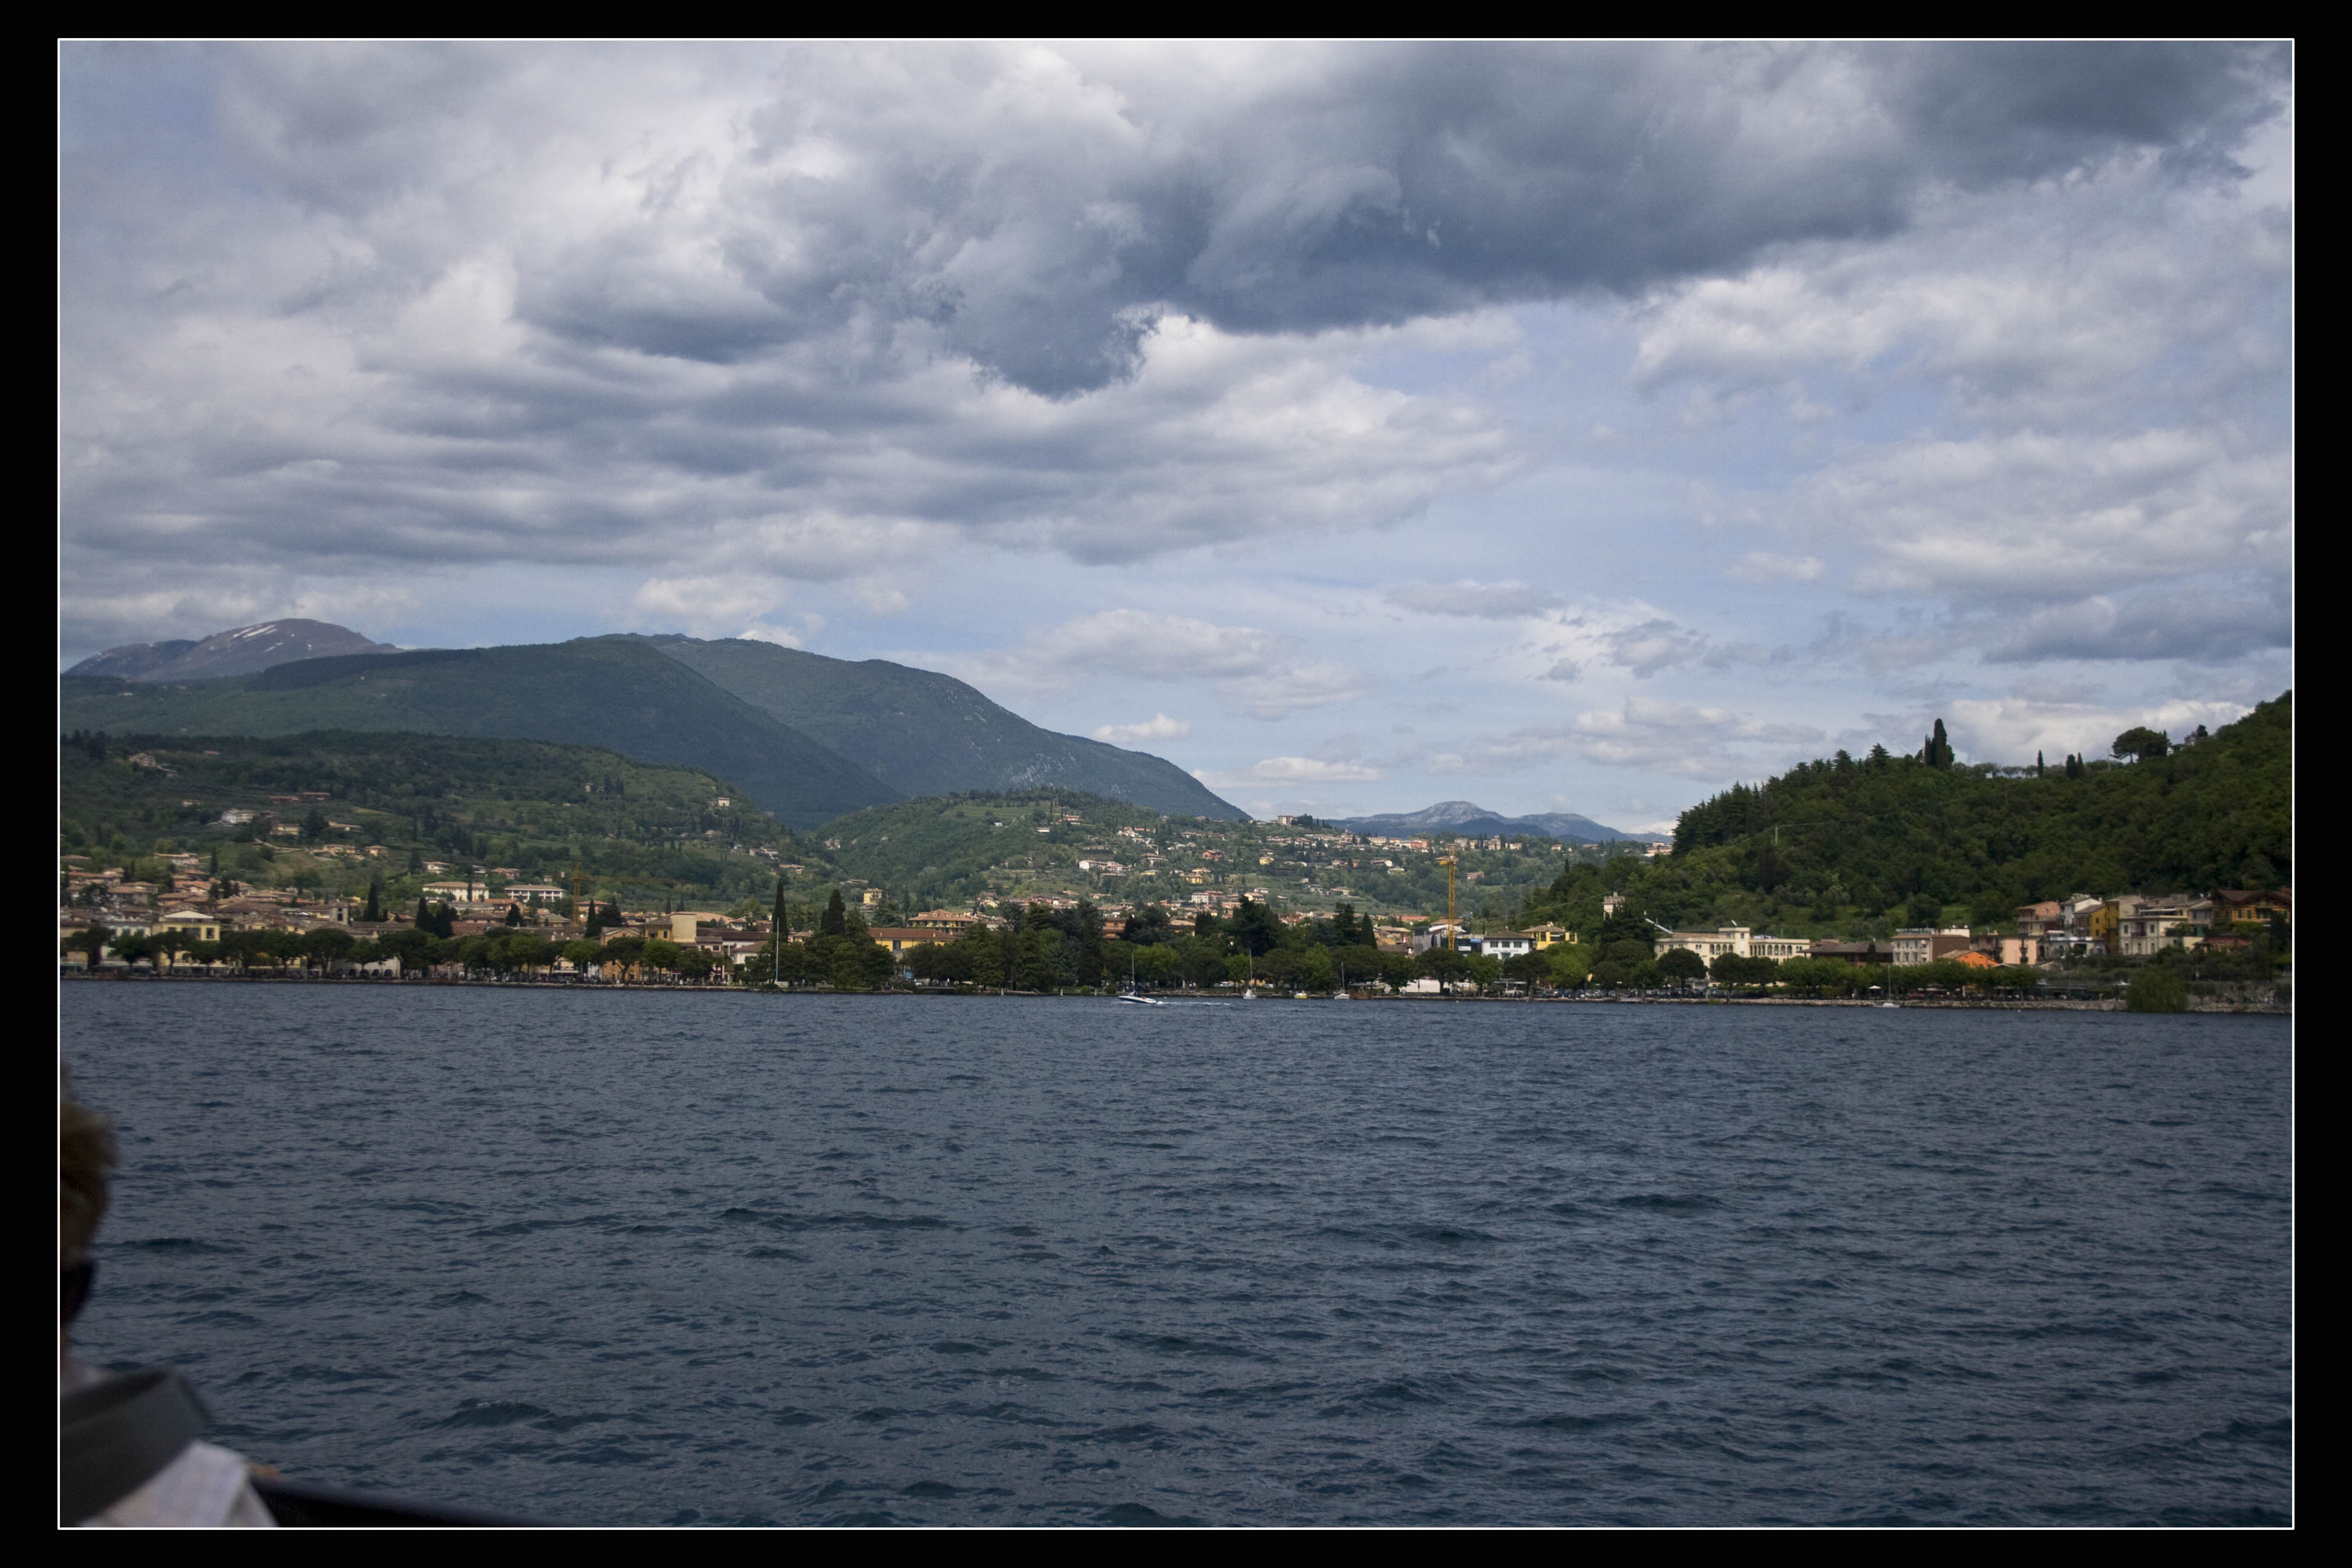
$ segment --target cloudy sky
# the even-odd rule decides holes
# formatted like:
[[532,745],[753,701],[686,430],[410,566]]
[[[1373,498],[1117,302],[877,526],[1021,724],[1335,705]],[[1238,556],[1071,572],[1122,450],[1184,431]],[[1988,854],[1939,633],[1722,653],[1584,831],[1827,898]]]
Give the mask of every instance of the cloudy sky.
[[1648,826],[1724,784],[1842,746],[1908,748],[1941,715],[1964,759],[2011,762],[2104,744],[2128,723],[2219,724],[2290,683],[2292,57],[2274,47],[1176,47],[1125,44],[761,47],[65,47],[60,57],[60,656],[301,614],[409,646],[536,641],[629,629],[740,636],[952,671],[1039,723],[1163,753],[1256,812],[1407,810],[1444,797]]

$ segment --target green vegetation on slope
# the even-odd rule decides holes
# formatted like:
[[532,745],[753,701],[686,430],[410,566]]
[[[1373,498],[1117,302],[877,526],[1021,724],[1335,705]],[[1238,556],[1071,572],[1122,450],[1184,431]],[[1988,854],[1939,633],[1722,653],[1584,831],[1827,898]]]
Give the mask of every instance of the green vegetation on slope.
[[2196,743],[2136,761],[2032,770],[1930,763],[1922,757],[1845,756],[1803,764],[1758,788],[1738,787],[1687,811],[1678,823],[1675,853],[1666,859],[1570,868],[1536,907],[1581,931],[1597,930],[1605,892],[1625,890],[1644,914],[1680,930],[1738,923],[1790,935],[1888,936],[1895,928],[1958,921],[1989,926],[2011,921],[2018,905],[2079,893],[2200,893],[2225,887],[2270,888],[2292,879],[2292,693]]
[[646,763],[698,769],[729,781],[784,824],[803,828],[897,795],[853,763],[636,639],[601,638],[559,644],[330,658],[280,665],[251,676],[185,683],[149,684],[68,677],[60,680],[61,727],[162,735],[280,735],[328,729],[512,738],[603,747]]
[[[1336,830],[1173,816],[1072,791],[1041,789],[923,798],[871,808],[825,825],[817,834],[839,869],[915,903],[961,907],[985,894],[1013,902],[1045,895],[1084,895],[1104,901],[1181,903],[1197,891],[1231,895],[1260,889],[1286,910],[1327,910],[1346,900],[1369,912],[1424,914],[1444,910],[1445,873],[1435,853],[1372,848]],[[1509,921],[1522,898],[1541,892],[1561,867],[1561,849],[1551,840],[1524,839],[1518,850],[1445,847],[1456,853],[1461,911],[1496,925]]]
[[[697,770],[646,765],[608,750],[542,742],[330,731],[281,737],[87,737],[60,746],[61,835],[64,849],[157,871],[152,855],[175,849],[218,857],[222,874],[250,884],[299,886],[326,895],[361,892],[381,879],[390,907],[411,908],[422,884],[443,877],[424,862],[514,867],[523,881],[562,883],[576,858],[596,897],[639,908],[666,903],[709,907],[773,896],[781,861],[805,864],[794,884],[814,886],[826,869],[808,845],[750,805],[730,784]],[[272,835],[269,816],[233,826],[219,819],[234,807],[312,827],[294,841]],[[332,852],[373,844],[391,849],[378,860]],[[325,792],[324,803],[273,803],[271,796]]]
[[644,639],[731,693],[849,759],[903,795],[928,796],[971,791],[1052,787],[1077,791],[1176,815],[1240,821],[1246,816],[1165,759],[1041,729],[950,676],[879,660],[851,662],[747,639],[702,640],[669,636]]

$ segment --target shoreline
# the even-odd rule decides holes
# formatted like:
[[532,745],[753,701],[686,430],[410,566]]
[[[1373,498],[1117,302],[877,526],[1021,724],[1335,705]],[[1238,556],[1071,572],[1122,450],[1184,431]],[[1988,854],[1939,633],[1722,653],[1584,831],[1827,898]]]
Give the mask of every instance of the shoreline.
[[[633,992],[678,994],[965,998],[1035,997],[1105,1000],[1112,994],[946,989],[857,991],[823,989],[764,991],[751,987],[574,981],[243,974],[96,974],[60,972],[59,982],[307,984],[407,988],[444,987],[571,992]],[[1888,1004],[1854,998],[1623,996],[1608,995],[1532,997],[1391,995],[1350,995],[1349,1000],[1395,1004],[1588,1005],[1686,1006],[1739,1006],[1886,1009]],[[1975,999],[1937,997],[1904,999],[1892,1005],[1895,1009],[2126,1012],[2121,999]],[[2292,1005],[2244,1004],[2199,1006],[2192,1000],[2188,1015],[2293,1016]],[[1207,992],[1172,994],[1168,1000],[1244,1000]],[[1250,1000],[1274,1003],[1301,1000],[1294,995],[1262,995]],[[1332,997],[1315,996],[1303,1000],[1328,1003]]]

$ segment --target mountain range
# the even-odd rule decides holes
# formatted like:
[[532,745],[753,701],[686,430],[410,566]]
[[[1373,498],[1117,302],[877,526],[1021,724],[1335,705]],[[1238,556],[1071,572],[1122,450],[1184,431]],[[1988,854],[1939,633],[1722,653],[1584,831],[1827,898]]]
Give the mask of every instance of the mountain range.
[[[240,633],[305,626],[348,638],[355,650],[325,658],[309,653],[313,633],[289,638],[226,633],[154,658],[164,643],[100,654],[60,677],[60,725],[121,733],[271,736],[329,729],[536,740],[604,747],[647,763],[696,767],[730,783],[787,826],[803,828],[908,795],[1055,784],[1170,813],[1239,820],[1246,816],[1165,760],[1039,729],[952,678],[878,660],[850,662],[753,642],[617,637],[471,649],[390,650],[342,627],[282,621]],[[194,649],[220,646],[266,666],[233,673],[175,674]]]
[[394,652],[395,648],[334,624],[298,618],[263,623],[216,633],[200,641],[184,639],[117,647],[87,658],[71,668],[67,674],[153,682],[205,679],[256,673],[278,664],[322,657]]
[[1467,801],[1446,801],[1410,813],[1383,815],[1337,820],[1335,826],[1367,835],[1397,836],[1441,830],[1471,837],[1518,834],[1550,837],[1571,843],[1640,842],[1668,842],[1670,835],[1618,830],[1575,813],[1549,813],[1520,816],[1505,816]]

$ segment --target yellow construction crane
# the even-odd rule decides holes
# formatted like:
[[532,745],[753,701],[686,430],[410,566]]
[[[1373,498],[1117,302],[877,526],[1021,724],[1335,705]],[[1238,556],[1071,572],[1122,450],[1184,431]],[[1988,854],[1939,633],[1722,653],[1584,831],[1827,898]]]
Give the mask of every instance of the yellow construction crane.
[[572,866],[568,879],[572,886],[573,919],[584,928],[588,919],[588,913],[583,903],[584,879],[583,869],[576,858]]
[[1453,856],[1442,857],[1439,863],[1445,867],[1447,873],[1447,903],[1446,915],[1447,928],[1446,943],[1449,951],[1458,951],[1457,932],[1458,929],[1455,917],[1455,869],[1458,859]]

